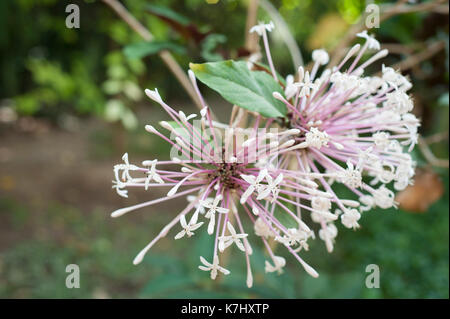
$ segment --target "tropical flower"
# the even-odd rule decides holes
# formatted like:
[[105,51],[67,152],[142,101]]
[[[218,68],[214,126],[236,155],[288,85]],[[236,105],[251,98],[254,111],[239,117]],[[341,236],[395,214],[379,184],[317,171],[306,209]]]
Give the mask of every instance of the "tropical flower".
[[[115,165],[113,187],[120,196],[127,197],[129,189],[139,187],[149,190],[164,187],[168,188],[166,196],[114,211],[111,217],[118,217],[132,211],[179,197],[186,197],[188,203],[134,259],[134,264],[139,264],[153,245],[179,224],[182,228],[175,234],[175,239],[192,237],[207,221],[207,232],[213,239],[212,264],[201,256],[199,269],[211,272],[211,278],[215,279],[219,272],[227,276],[230,272],[219,265],[219,255],[229,247],[236,247],[245,257],[247,268],[247,285],[251,288],[253,281],[251,262],[252,248],[243,218],[252,223],[252,231],[263,243],[269,257],[265,262],[265,272],[282,272],[287,260],[274,254],[274,244],[278,243],[297,259],[308,274],[316,278],[319,274],[299,256],[309,248],[308,240],[317,238],[313,228],[318,228],[318,236],[325,244],[328,251],[332,253],[338,232],[336,221],[351,229],[359,228],[362,214],[376,207],[387,208],[396,207],[394,190],[401,190],[411,184],[415,165],[409,153],[417,142],[418,120],[411,112],[414,104],[407,92],[412,86],[408,80],[392,68],[383,65],[381,75],[369,76],[364,73],[370,65],[388,54],[387,50],[380,50],[380,43],[365,31],[356,35],[366,42],[354,45],[338,65],[323,69],[330,61],[328,53],[321,49],[312,52],[313,67],[306,71],[300,66],[296,75],[287,76],[284,94],[273,92],[273,97],[283,102],[289,112],[284,120],[257,116],[248,128],[237,126],[238,120],[227,124],[216,122],[198,89],[194,72],[188,71],[191,82],[203,106],[199,116],[176,111],[164,102],[157,90],[145,90],[147,96],[160,105],[170,117],[170,121],[160,121],[160,125],[170,133],[169,138],[151,125],[144,127],[148,132],[158,136],[171,145],[170,159],[166,160],[155,159],[145,161],[140,165],[130,164],[127,153],[122,157],[123,163]],[[273,23],[265,24],[261,23],[250,29],[262,37],[271,74],[279,83],[270,53],[267,35],[274,27]],[[354,194],[350,199],[341,195],[339,185]],[[369,49],[378,51],[362,63],[362,59]],[[316,224],[308,226],[305,221],[305,214]],[[252,67],[254,60],[247,66]]]

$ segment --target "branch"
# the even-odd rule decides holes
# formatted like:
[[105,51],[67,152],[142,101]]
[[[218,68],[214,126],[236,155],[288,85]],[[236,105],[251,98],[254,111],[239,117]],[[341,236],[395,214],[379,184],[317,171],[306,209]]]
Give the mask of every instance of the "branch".
[[[448,0],[437,0],[413,5],[405,4],[406,0],[400,0],[395,4],[382,6],[382,12],[380,18],[380,23],[396,15],[409,13],[418,12],[434,11],[438,13],[442,13],[442,4]],[[332,58],[330,62],[330,66],[335,66],[343,57],[346,53],[346,49],[353,40],[356,33],[362,32],[365,28],[365,21],[368,14],[364,13],[361,17],[361,19],[359,23],[352,26],[340,43],[336,46],[331,54]],[[448,13],[448,3],[447,5],[447,15]]]
[[428,144],[424,138],[420,137],[419,138],[418,145],[422,153],[427,161],[433,166],[447,168],[449,168],[449,160],[447,159],[440,159],[435,156],[432,152]]
[[249,52],[253,53],[258,50],[258,42],[259,38],[257,34],[255,33],[250,33],[249,31],[253,26],[257,24],[257,16],[258,10],[259,0],[249,0],[247,11],[247,15],[245,31],[245,47]]
[[[186,74],[176,61],[170,52],[165,49],[158,54],[163,61],[170,70],[175,76],[191,98],[195,104],[199,109],[203,108],[202,104]],[[119,1],[115,0],[101,0],[106,4],[112,8],[122,20],[123,20],[137,33],[146,41],[152,41],[154,37],[134,16],[130,14],[127,10]]]
[[409,69],[413,67],[423,61],[428,59],[439,52],[445,48],[445,42],[443,41],[439,41],[435,42],[425,49],[418,53],[410,56],[406,59],[391,66],[392,68],[397,69],[404,71]]

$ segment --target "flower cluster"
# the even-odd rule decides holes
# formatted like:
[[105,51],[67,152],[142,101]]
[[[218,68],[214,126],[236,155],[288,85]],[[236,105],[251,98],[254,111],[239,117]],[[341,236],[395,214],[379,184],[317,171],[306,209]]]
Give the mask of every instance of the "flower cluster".
[[[327,178],[319,178],[319,184],[331,198],[324,200],[315,197],[311,202],[311,207],[326,213],[321,215],[312,213],[312,220],[320,225],[319,237],[325,241],[327,248],[331,253],[337,232],[334,222],[339,215],[342,224],[348,228],[358,228],[361,214],[377,206],[385,209],[395,207],[394,192],[386,186],[391,184],[395,190],[402,190],[411,184],[414,173],[415,163],[409,153],[417,142],[419,121],[411,112],[414,104],[407,92],[412,86],[409,80],[393,69],[383,65],[381,74],[373,76],[365,75],[366,68],[374,62],[388,55],[388,50],[380,50],[380,43],[365,31],[356,35],[366,40],[363,45],[357,44],[352,47],[338,66],[324,69],[319,73],[320,68],[328,63],[329,57],[325,50],[315,50],[312,54],[313,66],[311,72],[306,71],[300,66],[296,79],[292,76],[288,76],[285,89],[285,98],[278,93],[274,93],[274,97],[282,101],[290,111],[288,129],[296,128],[302,132],[295,137],[296,143],[279,154],[280,162],[288,163],[299,171],[305,173],[313,173],[326,172]],[[355,194],[356,200],[348,201],[341,200],[335,190],[338,184],[343,185]],[[376,50],[375,54],[361,64],[361,58],[369,50]],[[332,214],[332,201],[337,208]]]
[[[146,94],[166,111],[171,120],[159,122],[170,134],[170,139],[151,125],[145,126],[148,132],[159,136],[173,147],[169,160],[148,160],[139,165],[130,164],[127,153],[122,157],[123,163],[115,165],[113,186],[120,196],[127,197],[129,188],[140,187],[146,189],[167,187],[167,196],[114,211],[111,216],[117,217],[129,212],[178,197],[186,197],[188,203],[135,258],[134,264],[141,262],[148,250],[174,227],[178,227],[174,239],[193,237],[203,227],[215,240],[211,263],[201,256],[199,269],[209,272],[213,280],[219,272],[227,276],[230,272],[219,264],[221,253],[234,245],[245,257],[247,268],[247,286],[252,286],[253,278],[250,261],[252,253],[251,237],[259,237],[267,250],[269,259],[265,265],[266,272],[281,272],[286,263],[284,257],[275,255],[273,243],[280,243],[294,256],[311,276],[317,277],[318,273],[300,257],[300,251],[309,249],[308,241],[318,236],[325,244],[328,251],[332,251],[338,233],[337,220],[346,228],[358,229],[361,214],[375,207],[388,208],[396,205],[390,185],[397,191],[409,185],[414,172],[414,162],[408,152],[416,145],[419,122],[411,112],[413,104],[407,92],[412,87],[407,79],[391,68],[383,66],[380,76],[365,76],[365,68],[387,54],[374,37],[363,32],[357,35],[365,40],[364,45],[354,45],[338,66],[318,71],[330,61],[325,50],[316,50],[312,53],[313,65],[309,72],[300,67],[296,76],[287,76],[284,95],[274,91],[273,96],[284,103],[289,111],[286,120],[256,118],[249,128],[238,127],[234,121],[227,124],[215,122],[197,86],[193,72],[189,72],[190,79],[204,107],[197,120],[197,114],[188,115],[176,111],[164,102],[157,90],[145,90]],[[267,57],[273,77],[278,80],[271,58],[266,33],[274,28],[272,24],[255,26],[250,30],[263,37]],[[341,185],[356,196],[344,199],[336,187]],[[360,60],[369,49],[379,51],[364,62]],[[252,229],[245,229],[244,216],[253,224]],[[306,225],[309,219],[318,226]]]

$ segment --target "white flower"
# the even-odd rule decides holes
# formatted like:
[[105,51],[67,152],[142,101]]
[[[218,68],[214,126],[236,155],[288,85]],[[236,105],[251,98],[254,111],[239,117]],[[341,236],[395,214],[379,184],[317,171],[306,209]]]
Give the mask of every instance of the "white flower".
[[255,190],[259,192],[262,186],[260,183],[265,178],[267,174],[267,171],[268,170],[264,169],[259,172],[259,173],[257,177],[256,177],[252,175],[246,175],[242,174],[241,176],[246,182],[250,184],[246,191],[242,194],[240,201],[241,204],[244,204],[247,200],[250,195],[252,195]]
[[160,104],[164,103],[163,102],[161,97],[156,87],[155,90],[145,89],[145,92],[147,96],[156,102]]
[[[115,188],[119,196],[127,198],[128,196],[128,191],[124,189],[127,185],[128,182],[134,181],[129,172],[132,171],[139,170],[139,167],[136,166],[129,163],[128,158],[128,154],[126,153],[121,157],[124,163],[115,165],[113,170],[114,172],[115,181],[113,181],[114,186],[113,184],[112,188]],[[119,173],[122,171],[122,174]]]
[[145,181],[145,190],[147,190],[149,185],[150,181],[153,180],[161,184],[165,183],[164,182],[160,176],[156,171],[156,169],[157,159],[150,161],[144,161],[143,164],[145,166],[150,166],[149,170],[146,172],[147,176],[146,180]]
[[361,187],[362,183],[362,179],[361,172],[359,169],[354,167],[353,163],[349,160],[346,162],[348,168],[338,173],[340,180],[346,185],[351,188],[356,188]]
[[283,257],[279,256],[275,256],[273,257],[274,265],[270,264],[266,259],[265,264],[265,272],[268,273],[277,271],[280,275],[283,271],[282,268],[285,266],[286,262],[286,261]]
[[412,101],[408,95],[404,92],[400,90],[395,90],[394,92],[388,93],[386,95],[387,100],[384,104],[385,107],[391,109],[399,114],[404,114],[409,112],[412,111],[412,110],[414,106]]
[[210,234],[211,235],[214,231],[215,220],[215,216],[216,212],[225,214],[229,212],[229,209],[221,207],[218,207],[219,203],[222,199],[222,195],[220,195],[215,198],[214,199],[212,203],[205,200],[200,200],[200,204],[204,207],[209,209],[205,215],[206,218],[210,219],[208,226],[208,234]]
[[313,61],[319,63],[320,65],[324,65],[328,63],[329,61],[329,56],[327,52],[325,50],[321,49],[317,49],[312,52],[312,57]]
[[361,215],[356,209],[348,209],[344,211],[344,212],[341,216],[341,221],[344,226],[348,228],[352,228],[354,229],[359,227],[359,225],[357,221],[360,219]]
[[337,219],[337,216],[333,214],[330,212],[331,206],[331,202],[328,198],[322,197],[313,197],[311,200],[311,206],[315,211],[312,212],[311,215],[312,220],[317,223],[320,223],[325,220],[326,221],[332,221]]
[[113,181],[113,185],[112,188],[115,189],[116,189],[117,194],[122,197],[127,198],[128,198],[128,191],[125,189],[123,189],[127,186],[126,183],[123,183],[119,181]]
[[395,179],[394,188],[397,190],[402,190],[412,183],[411,179],[414,175],[414,171],[415,163],[410,157],[409,159],[404,161],[399,165],[397,167]]
[[218,271],[222,272],[225,276],[226,275],[230,274],[230,271],[220,266],[219,265],[219,260],[217,255],[215,255],[213,259],[213,263],[212,264],[208,262],[201,256],[200,255],[200,260],[204,265],[205,266],[200,265],[199,268],[200,269],[204,271],[210,271],[211,273],[211,279],[213,279],[214,280],[217,276]]
[[315,83],[314,82],[310,80],[310,76],[308,71],[307,70],[304,76],[303,81],[298,84],[301,89],[299,95],[301,97],[309,96],[311,92],[312,89],[313,91],[316,87]]
[[301,250],[303,248],[308,251],[309,247],[307,241],[312,232],[310,233],[294,228],[289,228],[286,235],[281,236],[277,236],[276,235],[275,240],[285,245],[286,246],[292,246],[297,244],[301,245],[297,251]]
[[279,186],[283,180],[283,174],[281,173],[275,178],[277,179],[273,180],[272,176],[268,174],[266,176],[266,180],[268,184],[263,186],[262,190],[259,193],[257,199],[258,200],[264,199],[271,194],[271,203],[275,202],[276,199],[280,190]]
[[[334,83],[335,86],[338,92],[347,92],[359,86],[361,82],[360,77],[355,75],[351,75],[346,73],[342,73],[337,71],[333,73],[330,77],[330,82]],[[356,89],[354,94],[358,94],[358,93]]]
[[306,140],[306,145],[312,147],[319,149],[323,146],[327,146],[328,144],[329,138],[328,134],[324,131],[323,132],[318,129],[319,128],[313,127],[312,127],[309,132],[305,134]]
[[364,204],[359,206],[361,212],[368,211],[375,207],[375,201],[373,197],[369,195],[364,195],[360,197],[359,196],[359,200],[362,204]]
[[331,202],[328,198],[322,197],[313,197],[311,201],[311,205],[313,209],[320,211],[330,211],[331,207]]
[[191,114],[188,116],[186,116],[184,112],[180,110],[179,112],[179,116],[182,122],[186,123],[191,119],[196,117],[198,115],[196,114]]
[[274,237],[275,235],[268,225],[262,219],[258,217],[255,222],[254,225],[254,230],[256,235],[262,237],[268,238],[269,237]]
[[261,22],[257,25],[253,26],[249,31],[251,33],[256,32],[260,37],[263,33],[265,29],[266,30],[269,32],[271,32],[274,28],[275,27],[273,21],[271,21],[267,24],[265,24]]
[[[114,166],[114,171],[118,173],[121,169],[122,171],[122,175],[121,177],[122,181],[129,181],[133,180],[131,176],[130,175],[129,171],[137,170],[140,168],[128,162],[128,154],[126,153],[122,156],[122,160],[124,161],[124,164],[119,164]],[[118,180],[117,176],[119,175],[116,175],[116,180]]]
[[391,207],[395,207],[395,197],[394,193],[383,185],[381,187],[374,191],[373,195],[375,203],[381,208],[386,209]]
[[374,176],[376,177],[370,182],[371,185],[375,185],[380,182],[386,184],[391,182],[395,177],[395,166],[388,162],[384,161],[379,161],[376,163],[371,167],[372,171],[369,171],[369,175]]
[[367,30],[365,30],[361,32],[356,34],[356,36],[362,38],[366,39],[367,43],[367,47],[370,49],[380,50],[380,43],[375,39],[373,35],[369,35],[367,32]]
[[387,132],[377,132],[373,134],[372,137],[377,148],[384,150],[389,146],[390,141],[389,136],[390,138],[390,134]]
[[288,75],[286,78],[286,82],[285,95],[288,100],[292,98],[297,92],[300,86],[300,83],[296,82],[294,82],[294,76],[292,75]]
[[359,149],[358,152],[358,162],[356,167],[361,170],[365,165],[370,166],[372,166],[377,165],[375,164],[379,162],[378,156],[372,153],[373,151],[373,147],[371,146],[363,150]]
[[405,92],[409,90],[412,86],[412,85],[408,80],[408,79],[390,67],[385,67],[384,63],[382,66],[382,79],[396,89],[398,89]]
[[198,211],[196,211],[191,218],[188,224],[186,222],[185,215],[180,216],[180,223],[183,229],[183,230],[178,233],[175,237],[175,239],[179,239],[185,236],[186,234],[189,238],[190,237],[195,234],[192,232],[194,231],[200,227],[203,223],[204,222],[201,222],[197,223],[198,217]]
[[[205,214],[205,207],[201,205],[199,201],[194,205],[194,207],[201,215]],[[197,201],[198,196],[190,195],[186,198],[189,203],[196,201]],[[213,198],[209,197],[206,198],[202,201],[204,202],[211,203],[213,202]]]
[[241,240],[241,239],[245,238],[249,235],[247,234],[237,234],[235,229],[231,223],[227,221],[227,227],[230,234],[231,235],[225,236],[221,236],[217,239],[219,239],[219,250],[222,252],[228,247],[232,244],[235,243],[236,245],[240,250],[245,252],[246,250]]
[[328,252],[332,252],[334,247],[333,247],[335,240],[336,237],[338,233],[337,227],[332,223],[330,223],[326,225],[326,227],[319,230],[319,237],[325,242],[327,249]]

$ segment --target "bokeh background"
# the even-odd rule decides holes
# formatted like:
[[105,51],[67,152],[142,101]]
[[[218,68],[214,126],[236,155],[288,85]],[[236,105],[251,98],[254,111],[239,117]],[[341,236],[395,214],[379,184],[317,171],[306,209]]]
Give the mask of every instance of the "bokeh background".
[[[198,256],[210,251],[209,236],[200,232],[189,240],[174,241],[171,233],[157,244],[139,267],[132,265],[133,258],[186,202],[182,199],[141,210],[118,219],[109,218],[112,210],[160,195],[142,191],[131,192],[129,199],[120,198],[111,188],[112,168],[126,150],[133,161],[167,156],[167,146],[143,130],[143,125],[164,119],[163,111],[143,96],[143,89],[157,87],[170,105],[187,112],[195,112],[195,106],[156,53],[167,48],[185,71],[189,62],[202,62],[228,58],[246,58],[245,33],[249,1],[233,0],[154,0],[121,1],[125,6],[155,37],[153,44],[142,49],[141,38],[102,1],[6,0],[0,4],[0,298],[216,298],[449,298],[448,144],[449,110],[448,80],[449,72],[449,14],[448,1],[399,1],[402,9],[386,18],[373,33],[392,54],[382,61],[402,69],[412,80],[416,115],[422,119],[421,143],[413,152],[418,168],[415,184],[398,195],[400,210],[373,210],[364,214],[358,232],[340,228],[335,251],[329,255],[321,241],[315,240],[303,257],[321,273],[318,279],[310,278],[292,257],[288,257],[286,270],[282,275],[264,274],[264,251],[254,243],[255,286],[251,289],[245,287],[245,264],[241,258],[233,258],[235,250],[227,258],[232,275],[212,282],[207,273],[198,270]],[[282,19],[298,45],[304,65],[309,64],[312,49],[322,48],[339,53],[348,34],[360,24],[366,3],[361,0],[251,0],[258,3],[257,20]],[[276,67],[285,76],[294,70],[290,53],[284,42],[286,33],[275,31],[270,40]],[[65,27],[65,8],[71,2],[80,6],[81,28],[72,30]],[[232,107],[206,88],[201,89],[220,118],[225,119]],[[67,264],[79,264],[81,272],[81,288],[68,290],[65,286]],[[381,271],[380,289],[365,288],[367,264],[378,264]],[[390,10],[397,2],[375,1],[383,10]]]

